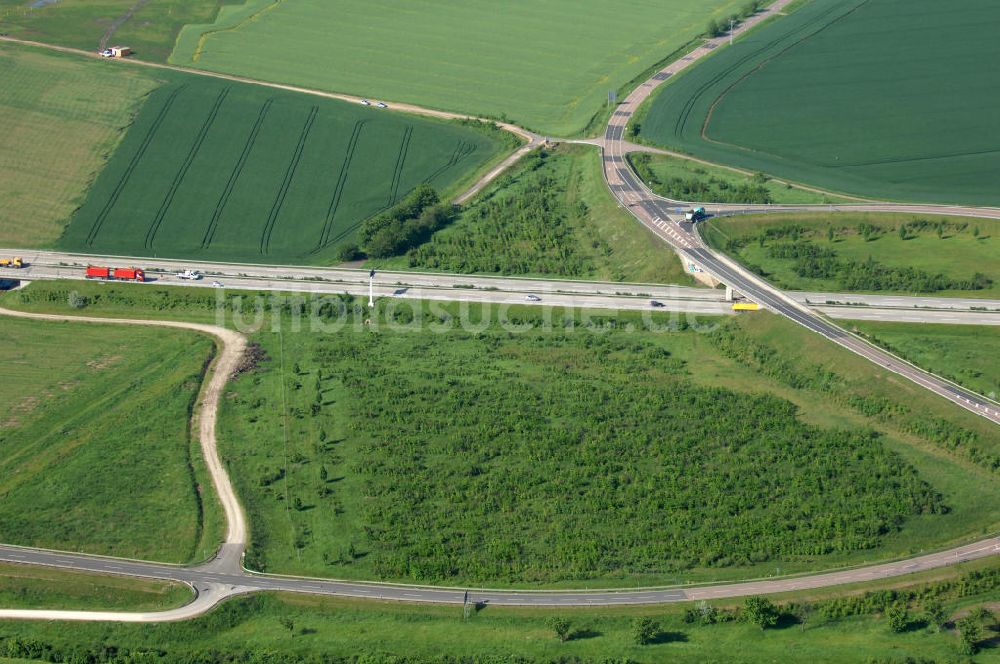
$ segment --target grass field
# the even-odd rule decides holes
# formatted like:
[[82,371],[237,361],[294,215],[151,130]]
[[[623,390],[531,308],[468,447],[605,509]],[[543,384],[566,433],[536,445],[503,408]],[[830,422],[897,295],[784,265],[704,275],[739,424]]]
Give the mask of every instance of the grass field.
[[159,581],[90,574],[82,574],[47,568],[20,565],[0,564],[0,608],[52,608],[56,609],[131,610],[137,611],[169,609],[183,605],[193,600],[193,594],[187,586]]
[[945,218],[909,215],[861,214],[846,213],[833,215],[819,214],[790,214],[712,219],[702,227],[703,236],[715,247],[728,252],[782,288],[813,291],[926,293],[935,295],[992,298],[1000,298],[1000,250],[996,247],[1000,234],[1000,221],[983,219]]
[[123,128],[129,124],[143,97],[158,85],[150,73],[139,69],[108,68],[106,64],[29,48],[0,43],[0,171],[0,245],[22,247],[47,247],[58,239],[73,212],[83,201],[90,184],[120,140]]
[[217,510],[205,474],[201,473],[198,446],[189,436],[188,415],[200,386],[202,366],[211,349],[211,341],[190,333],[80,324],[68,324],[0,318],[0,328],[5,342],[0,348],[0,360],[6,376],[0,387],[0,541],[5,543],[178,562],[200,559],[213,551],[219,539]]
[[434,235],[428,243],[410,252],[407,257],[390,261],[372,261],[372,266],[457,272],[520,275],[539,275],[648,283],[693,283],[673,251],[617,205],[601,176],[599,152],[590,147],[565,145],[552,152],[539,152],[526,159],[470,203],[450,226]]
[[644,153],[634,153],[627,157],[639,175],[655,193],[675,200],[695,202],[797,204],[821,204],[842,202],[848,200],[841,197],[801,188],[762,175],[751,175],[725,168],[676,157]]
[[[996,476],[1000,447],[993,427],[773,316],[741,317],[712,333],[628,331],[644,324],[640,315],[593,314],[589,325],[613,328],[596,335],[578,313],[518,307],[488,310],[491,320],[531,329],[513,334],[491,327],[437,333],[436,325],[463,319],[462,307],[431,304],[421,325],[410,320],[406,304],[384,301],[376,315],[362,311],[338,325],[327,307],[317,309],[318,321],[304,320],[300,332],[285,318],[278,333],[255,334],[271,360],[231,385],[222,416],[222,451],[252,520],[253,544],[247,564],[276,571],[359,578],[386,577],[423,580],[491,579],[517,586],[520,578],[551,585],[666,583],[784,573],[910,553],[994,530],[1000,520],[1000,488]],[[84,294],[100,291],[87,313],[214,319],[215,295],[187,289],[88,284]],[[37,283],[4,298],[6,306],[66,311],[66,282]],[[810,512],[809,526],[789,535],[780,526],[790,504]],[[872,473],[894,478],[907,495],[865,489]],[[849,527],[822,519],[825,508],[812,502],[819,494],[841,514],[856,514]],[[834,458],[838,467],[817,494],[808,487]],[[741,468],[767,462],[769,472],[724,474],[736,457]],[[698,474],[670,474],[695,452]],[[719,505],[729,505],[738,516],[717,520]],[[714,496],[723,475],[730,492],[725,500]],[[687,519],[699,520],[703,527],[674,532]],[[772,509],[752,509],[762,491]],[[474,324],[483,314],[474,306],[465,319]],[[779,478],[780,489],[754,476]],[[799,459],[791,466],[781,460],[786,453]],[[562,333],[570,319],[578,329]],[[924,481],[941,497],[924,492]]]
[[[108,45],[119,44],[127,45],[134,49],[134,56],[146,60],[165,61],[173,48],[178,34],[184,25],[214,20],[220,5],[240,0],[159,0],[155,2],[138,3],[134,0],[60,0],[56,2],[26,2],[22,0],[0,0],[0,33],[6,33],[18,38],[96,51],[104,35],[119,21],[118,26],[110,33]],[[123,20],[134,7],[134,12],[127,20]]]
[[[923,622],[924,609],[932,599],[938,601],[948,618],[996,599],[996,567],[975,564],[927,578],[899,578],[887,586],[909,612],[909,627],[901,633],[893,633],[879,607],[893,596],[871,596],[851,605],[859,610],[847,618],[834,612],[846,605],[824,592],[783,598],[779,604],[783,617],[777,628],[762,630],[739,620],[741,601],[644,607],[546,610],[486,606],[463,619],[462,608],[283,595],[258,596],[230,601],[207,616],[188,622],[154,626],[10,622],[0,624],[0,655],[34,644],[38,660],[65,661],[48,653],[87,653],[95,664],[110,662],[106,648],[112,643],[115,657],[138,651],[160,653],[152,662],[195,661],[207,664],[271,662],[304,663],[319,660],[338,663],[361,661],[373,664],[494,664],[501,661],[522,664],[572,664],[688,662],[743,662],[750,664],[797,661],[843,664],[930,662],[1000,663],[1000,650],[995,645],[996,630],[986,629],[980,652],[972,659],[959,655],[959,638],[951,628],[937,629]],[[634,621],[644,617],[652,619],[660,628],[652,644],[637,646],[632,635]],[[568,620],[571,638],[561,643],[548,623],[553,617]]]
[[851,321],[850,326],[865,336],[895,353],[922,367],[994,399],[1000,395],[1000,364],[996,360],[1000,355],[1000,333],[995,328],[984,326],[946,325],[923,325],[867,321]]
[[715,55],[663,88],[641,125],[642,138],[686,151],[702,158],[842,192],[884,199],[989,205],[1000,203],[995,181],[1000,173],[1000,152],[993,109],[1000,100],[1000,87],[982,81],[982,63],[992,60],[994,36],[991,27],[1000,16],[1000,6],[990,0],[970,0],[958,11],[933,0],[914,0],[903,13],[897,0],[811,0],[788,17],[771,23]]
[[503,144],[488,133],[453,124],[388,113],[342,102],[190,76],[175,76],[173,83],[159,88],[152,94],[58,244],[61,248],[96,253],[275,262],[321,262],[331,260],[338,245],[351,239],[361,220],[394,204],[417,184],[427,182],[444,193],[499,152]]
[[269,0],[250,0],[244,5],[223,8],[213,24],[188,26],[180,35],[170,62],[260,78],[489,116],[502,116],[540,132],[561,136],[581,132],[607,102],[609,90],[617,90],[703,32],[708,20],[730,14],[744,3],[732,0],[674,0],[653,4],[636,0],[625,0],[611,4],[594,0],[506,1],[500,13],[490,0],[475,0],[458,4],[440,0],[424,3],[418,8],[400,0],[372,4],[363,0],[347,0],[335,3],[320,0],[274,3]]

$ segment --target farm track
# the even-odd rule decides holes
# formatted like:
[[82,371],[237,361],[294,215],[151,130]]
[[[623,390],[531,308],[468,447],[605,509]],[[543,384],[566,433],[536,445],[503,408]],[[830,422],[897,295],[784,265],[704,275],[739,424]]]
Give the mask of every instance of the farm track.
[[271,237],[302,156],[308,137],[319,111],[319,106],[313,106],[304,124],[281,186],[271,208],[267,222],[261,236],[260,247],[260,255],[267,255],[269,250]]
[[223,213],[231,195],[243,170],[274,100],[270,98],[264,102],[252,127],[240,156],[215,207],[201,244],[202,250],[210,247],[213,241]]
[[130,161],[128,166],[106,202],[97,216],[88,234],[86,241],[86,246],[92,246],[101,230],[103,225],[142,158],[170,110],[176,98],[185,86],[179,86],[170,95],[162,107],[145,135],[139,148]]
[[146,234],[143,246],[148,250],[153,250],[156,236],[179,188],[182,184],[192,164],[200,151],[206,137],[214,123],[224,102],[231,88],[227,86],[221,90],[200,129],[181,166],[175,176]]
[[413,131],[412,125],[407,125],[402,138],[394,170],[387,203],[387,207],[393,206],[398,199],[398,194],[404,165]]

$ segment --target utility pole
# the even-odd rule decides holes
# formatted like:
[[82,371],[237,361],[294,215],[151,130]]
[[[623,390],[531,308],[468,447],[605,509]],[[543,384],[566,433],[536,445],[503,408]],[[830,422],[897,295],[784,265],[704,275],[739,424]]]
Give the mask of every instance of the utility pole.
[[730,46],[733,45],[735,25],[735,19],[731,17],[730,20],[730,29],[729,33],[730,41]]
[[373,291],[373,287],[375,275],[375,269],[371,269],[369,277],[369,300],[368,307],[374,307]]

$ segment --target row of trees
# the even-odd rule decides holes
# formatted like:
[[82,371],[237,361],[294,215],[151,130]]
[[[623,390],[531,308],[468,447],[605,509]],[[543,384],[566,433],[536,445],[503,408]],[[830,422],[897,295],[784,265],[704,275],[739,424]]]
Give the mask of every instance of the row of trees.
[[[376,258],[384,258],[400,255],[426,241],[436,231],[444,227],[452,218],[454,212],[451,206],[441,204],[437,192],[429,185],[424,184],[417,187],[405,197],[403,201],[387,211],[365,221],[359,231],[359,238],[362,246],[369,257]],[[342,249],[342,259],[353,246],[348,245],[348,249]]]
[[708,24],[705,33],[708,37],[713,38],[721,36],[727,33],[730,29],[740,25],[744,20],[757,13],[760,9],[762,3],[758,0],[752,0],[743,6],[740,10],[729,17],[724,19],[711,19]]
[[728,203],[767,204],[772,203],[773,199],[767,186],[767,176],[759,173],[735,185],[723,179],[711,176],[704,172],[699,176],[660,178],[651,167],[652,158],[649,154],[638,153],[628,157],[639,175],[653,190],[660,194],[677,200]]

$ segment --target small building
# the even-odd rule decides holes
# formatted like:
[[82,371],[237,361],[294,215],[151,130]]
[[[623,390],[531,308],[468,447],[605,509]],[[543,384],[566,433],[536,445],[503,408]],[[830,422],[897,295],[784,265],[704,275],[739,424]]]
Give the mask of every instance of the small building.
[[109,49],[111,52],[111,57],[120,58],[126,57],[132,53],[131,47],[126,46],[113,46]]

